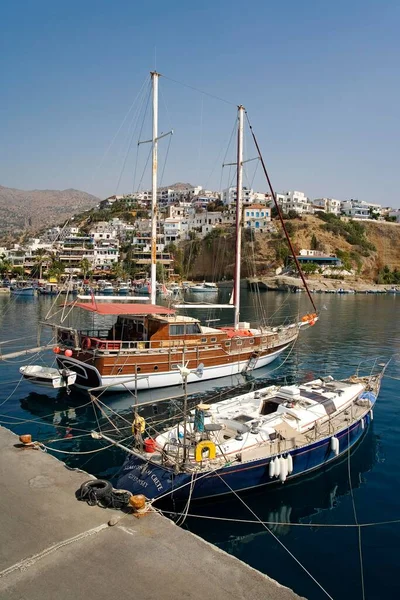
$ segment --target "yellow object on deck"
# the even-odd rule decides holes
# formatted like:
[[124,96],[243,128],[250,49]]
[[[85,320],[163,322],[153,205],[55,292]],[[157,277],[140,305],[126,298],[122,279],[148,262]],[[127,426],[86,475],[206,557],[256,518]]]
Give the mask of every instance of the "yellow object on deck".
[[132,426],[132,432],[134,435],[139,432],[142,433],[145,431],[146,423],[144,418],[138,415],[133,421]]
[[200,463],[203,459],[203,454],[202,454],[204,449],[208,449],[209,451],[208,459],[214,459],[216,456],[216,447],[214,442],[206,440],[205,440],[198,443],[195,450],[195,460]]

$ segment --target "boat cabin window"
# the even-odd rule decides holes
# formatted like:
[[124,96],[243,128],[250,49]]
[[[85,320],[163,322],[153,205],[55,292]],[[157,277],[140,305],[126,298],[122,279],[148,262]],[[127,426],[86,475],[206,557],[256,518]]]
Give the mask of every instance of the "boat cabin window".
[[180,335],[181,336],[186,334],[187,335],[200,334],[200,328],[198,323],[188,323],[186,324],[172,325],[171,323],[169,326],[169,335],[174,336]]
[[182,323],[182,325],[170,325],[169,328],[169,333],[171,336],[184,335],[185,331],[185,327]]
[[200,333],[200,327],[198,323],[189,323],[187,324],[186,325],[186,334],[196,334]]

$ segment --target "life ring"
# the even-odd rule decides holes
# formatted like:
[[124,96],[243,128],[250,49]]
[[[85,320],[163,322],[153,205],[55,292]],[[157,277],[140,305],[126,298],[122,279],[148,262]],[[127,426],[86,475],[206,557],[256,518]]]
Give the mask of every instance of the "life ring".
[[89,350],[91,347],[91,340],[89,337],[85,337],[82,339],[81,346],[83,350]]
[[137,415],[133,421],[132,426],[132,432],[134,435],[139,432],[142,433],[145,431],[146,424],[145,419],[141,416]]
[[209,450],[209,454],[208,458],[213,460],[216,456],[216,447],[214,442],[205,440],[198,443],[195,450],[195,458],[196,462],[201,462],[203,459],[203,452],[204,448]]

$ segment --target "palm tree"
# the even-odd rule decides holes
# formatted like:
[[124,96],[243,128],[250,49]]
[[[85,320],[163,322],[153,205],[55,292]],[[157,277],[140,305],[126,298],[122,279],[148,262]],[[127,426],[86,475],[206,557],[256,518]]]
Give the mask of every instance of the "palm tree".
[[83,258],[79,264],[79,266],[83,274],[83,278],[86,279],[87,279],[87,275],[88,275],[91,269],[92,265],[90,261],[86,258]]
[[13,265],[9,259],[5,258],[2,257],[0,265],[0,269],[1,271],[2,277],[6,277],[11,270]]
[[50,255],[50,263],[48,269],[48,274],[50,277],[54,277],[56,278],[58,283],[60,282],[61,276],[65,271],[65,266],[63,262],[59,260],[56,254],[57,253],[52,252]]
[[46,256],[46,250],[45,250],[41,248],[36,250],[35,255],[35,264],[34,268],[36,271],[38,267],[39,269],[39,279],[42,279],[43,273],[43,263],[44,259]]

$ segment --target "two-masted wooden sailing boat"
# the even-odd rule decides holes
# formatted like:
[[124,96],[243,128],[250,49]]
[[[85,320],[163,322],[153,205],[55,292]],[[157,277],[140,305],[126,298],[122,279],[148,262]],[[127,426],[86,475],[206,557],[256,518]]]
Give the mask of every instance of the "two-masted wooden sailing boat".
[[243,146],[244,106],[238,106],[236,241],[236,256],[233,304],[217,304],[212,307],[234,308],[234,324],[230,327],[211,327],[203,325],[197,318],[178,315],[176,310],[156,305],[156,236],[157,214],[157,150],[159,137],[157,112],[159,73],[152,72],[153,111],[152,154],[152,236],[150,304],[100,303],[93,298],[89,303],[75,303],[75,308],[92,313],[97,317],[106,316],[115,317],[113,325],[81,329],[55,325],[57,360],[59,369],[67,369],[77,373],[75,385],[81,388],[91,388],[104,386],[111,391],[152,388],[181,384],[181,377],[178,365],[187,364],[189,369],[196,370],[201,364],[201,370],[189,375],[188,382],[195,381],[200,372],[204,380],[233,375],[265,366],[275,359],[296,340],[301,328],[313,324],[317,318],[316,312],[294,322],[273,328],[268,326],[252,327],[250,323],[240,321],[240,279],[241,257]]

